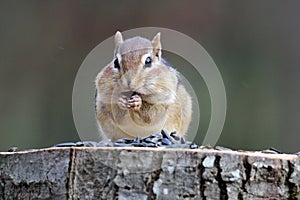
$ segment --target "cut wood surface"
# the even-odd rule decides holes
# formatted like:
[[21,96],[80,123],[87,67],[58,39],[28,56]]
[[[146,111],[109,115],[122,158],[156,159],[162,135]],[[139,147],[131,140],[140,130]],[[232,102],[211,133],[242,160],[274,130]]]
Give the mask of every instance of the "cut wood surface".
[[300,160],[298,156],[286,154],[268,154],[257,152],[246,152],[191,149],[136,148],[129,147],[125,148],[107,147],[72,147],[68,148],[52,148],[11,153],[5,152],[0,152],[0,199],[136,199],[233,199],[300,199]]

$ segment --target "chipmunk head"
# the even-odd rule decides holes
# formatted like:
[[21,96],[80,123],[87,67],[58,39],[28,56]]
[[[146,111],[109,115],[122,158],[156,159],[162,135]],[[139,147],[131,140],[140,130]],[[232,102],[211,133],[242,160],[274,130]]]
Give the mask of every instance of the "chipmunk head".
[[160,92],[166,92],[166,95],[169,95],[168,91],[172,92],[173,88],[169,88],[170,83],[167,82],[169,81],[173,82],[177,80],[169,80],[166,78],[170,72],[166,67],[162,67],[161,60],[161,48],[160,33],[157,33],[151,41],[145,38],[139,37],[135,37],[128,39],[124,41],[121,33],[117,32],[115,35],[115,58],[113,62],[113,67],[115,71],[119,73],[120,77],[118,83],[120,86],[122,92],[130,92],[140,94],[145,100],[148,96],[151,102],[151,97]]

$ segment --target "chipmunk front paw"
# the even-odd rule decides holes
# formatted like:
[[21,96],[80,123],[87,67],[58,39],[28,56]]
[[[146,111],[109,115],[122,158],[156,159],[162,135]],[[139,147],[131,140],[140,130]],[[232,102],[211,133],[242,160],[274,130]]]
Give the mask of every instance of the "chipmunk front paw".
[[131,110],[137,111],[141,108],[142,104],[142,100],[140,96],[136,94],[136,95],[131,96],[129,100],[128,101],[128,108],[133,109]]
[[118,105],[121,109],[126,110],[128,109],[128,98],[125,96],[121,96],[123,97],[120,97],[118,101]]
[[120,97],[118,103],[119,107],[124,110],[129,109],[136,111],[137,111],[141,108],[142,104],[142,100],[140,96],[136,94],[137,95],[134,95],[129,98],[125,96]]

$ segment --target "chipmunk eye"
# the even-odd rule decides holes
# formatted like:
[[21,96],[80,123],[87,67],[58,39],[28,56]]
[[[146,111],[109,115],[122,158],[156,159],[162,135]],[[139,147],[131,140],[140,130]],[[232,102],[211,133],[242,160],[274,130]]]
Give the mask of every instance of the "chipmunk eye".
[[151,65],[152,60],[151,57],[147,57],[145,61],[145,67],[150,67]]
[[119,71],[120,69],[120,67],[119,62],[117,57],[114,61],[114,68],[118,69]]

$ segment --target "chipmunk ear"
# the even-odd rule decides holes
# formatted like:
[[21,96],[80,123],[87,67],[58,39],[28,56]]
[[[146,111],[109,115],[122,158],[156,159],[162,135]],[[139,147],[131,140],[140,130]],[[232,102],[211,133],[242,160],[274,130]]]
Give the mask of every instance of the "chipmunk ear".
[[122,42],[123,44],[123,38],[121,32],[117,31],[115,34],[114,38],[115,46],[115,51],[116,51],[118,47],[119,47]]
[[160,32],[156,34],[152,40],[152,42],[153,50],[156,56],[160,58],[161,56],[161,43],[160,36]]

